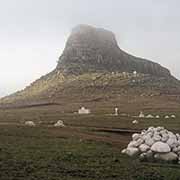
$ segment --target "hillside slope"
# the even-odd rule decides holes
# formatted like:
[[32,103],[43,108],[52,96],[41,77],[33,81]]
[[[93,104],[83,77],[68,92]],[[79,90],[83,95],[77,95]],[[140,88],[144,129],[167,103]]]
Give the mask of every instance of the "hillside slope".
[[[85,105],[89,107],[96,108],[120,106],[123,109],[125,105],[135,109],[146,108],[176,108],[180,107],[180,82],[171,75],[169,70],[154,62],[140,58],[135,57],[126,53],[119,48],[116,41],[115,36],[112,32],[84,25],[81,25],[74,28],[68,40],[65,48],[60,58],[57,66],[55,70],[37,80],[23,90],[4,98],[0,100],[1,107],[13,107],[55,104],[59,104],[63,110],[74,110],[81,105]],[[133,74],[134,70],[138,73]]]

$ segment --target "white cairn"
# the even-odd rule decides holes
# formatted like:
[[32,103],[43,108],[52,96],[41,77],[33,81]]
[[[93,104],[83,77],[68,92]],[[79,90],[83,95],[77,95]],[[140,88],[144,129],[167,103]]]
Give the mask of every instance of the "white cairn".
[[36,126],[34,122],[32,121],[26,121],[25,124],[27,126],[33,127]]
[[175,134],[172,132],[167,130],[163,127],[149,127],[148,129],[144,130],[143,129],[140,133],[136,133],[132,135],[132,141],[128,144],[127,148],[122,150],[122,153],[127,155],[130,156],[137,156],[141,159],[151,160],[156,159],[154,160],[169,161],[175,161],[180,164],[180,134]]
[[58,120],[54,125],[54,127],[65,127],[64,122],[62,120]]

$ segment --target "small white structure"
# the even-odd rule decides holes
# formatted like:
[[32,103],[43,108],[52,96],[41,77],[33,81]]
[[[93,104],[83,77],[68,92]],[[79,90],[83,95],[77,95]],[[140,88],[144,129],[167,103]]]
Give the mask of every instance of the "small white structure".
[[122,74],[124,78],[125,78],[129,77],[129,73],[127,72],[123,72]]
[[145,117],[147,118],[154,118],[154,116],[150,114]]
[[139,122],[137,120],[133,120],[132,123],[133,124],[138,124]]
[[161,117],[158,115],[156,115],[157,120],[159,118]]
[[125,72],[123,72],[122,75],[125,76],[128,74]]
[[118,116],[118,110],[119,110],[116,106],[115,111],[115,116]]
[[175,115],[171,115],[171,118],[176,118],[176,116]]
[[139,115],[139,118],[144,118],[145,116],[142,111],[141,111]]
[[54,124],[54,127],[65,127],[64,122],[62,120],[58,120],[57,123]]
[[170,118],[167,114],[165,117],[165,119],[169,119]]
[[78,110],[78,114],[90,114],[90,110],[85,108],[86,107],[80,107],[82,108]]
[[137,71],[133,71],[133,76],[136,77],[137,75]]
[[27,126],[31,126],[32,127],[36,126],[34,122],[32,121],[26,121],[25,124]]

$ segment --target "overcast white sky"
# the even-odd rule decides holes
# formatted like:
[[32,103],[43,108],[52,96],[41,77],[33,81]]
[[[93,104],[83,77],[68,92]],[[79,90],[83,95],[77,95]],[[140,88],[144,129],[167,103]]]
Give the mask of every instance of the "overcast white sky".
[[134,55],[146,58],[157,62],[170,69],[173,75],[180,78],[180,0],[116,0],[0,0],[0,97],[21,89],[31,82],[55,68],[56,62],[62,51],[71,29],[78,24],[87,24],[108,29],[115,33],[120,47],[121,48]]

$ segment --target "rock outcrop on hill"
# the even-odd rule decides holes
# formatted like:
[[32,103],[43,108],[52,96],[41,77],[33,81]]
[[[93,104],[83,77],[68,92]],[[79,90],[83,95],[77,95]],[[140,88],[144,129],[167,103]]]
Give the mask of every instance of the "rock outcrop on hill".
[[77,110],[77,105],[90,107],[98,109],[98,107],[109,108],[114,107],[114,105],[121,107],[121,110],[127,111],[128,110],[139,111],[145,108],[149,109],[153,108],[160,109],[170,108],[174,110],[179,108],[180,100],[180,82],[172,76],[167,69],[156,63],[130,55],[119,48],[119,47],[114,34],[109,31],[85,25],[79,25],[73,29],[62,54],[59,59],[57,66],[53,71],[42,77],[31,84],[23,90],[1,99],[0,102],[0,107],[36,106],[58,104],[64,112],[65,111],[71,109],[71,111]]
[[79,25],[73,29],[62,55],[59,59],[59,62],[57,67],[61,72],[69,74],[76,74],[76,75],[85,73],[90,72],[131,72],[136,71],[140,73],[146,74],[150,74],[158,76],[170,76],[170,71],[156,63],[140,58],[130,55],[119,48],[119,47],[114,34],[107,30],[93,27],[85,25]]

